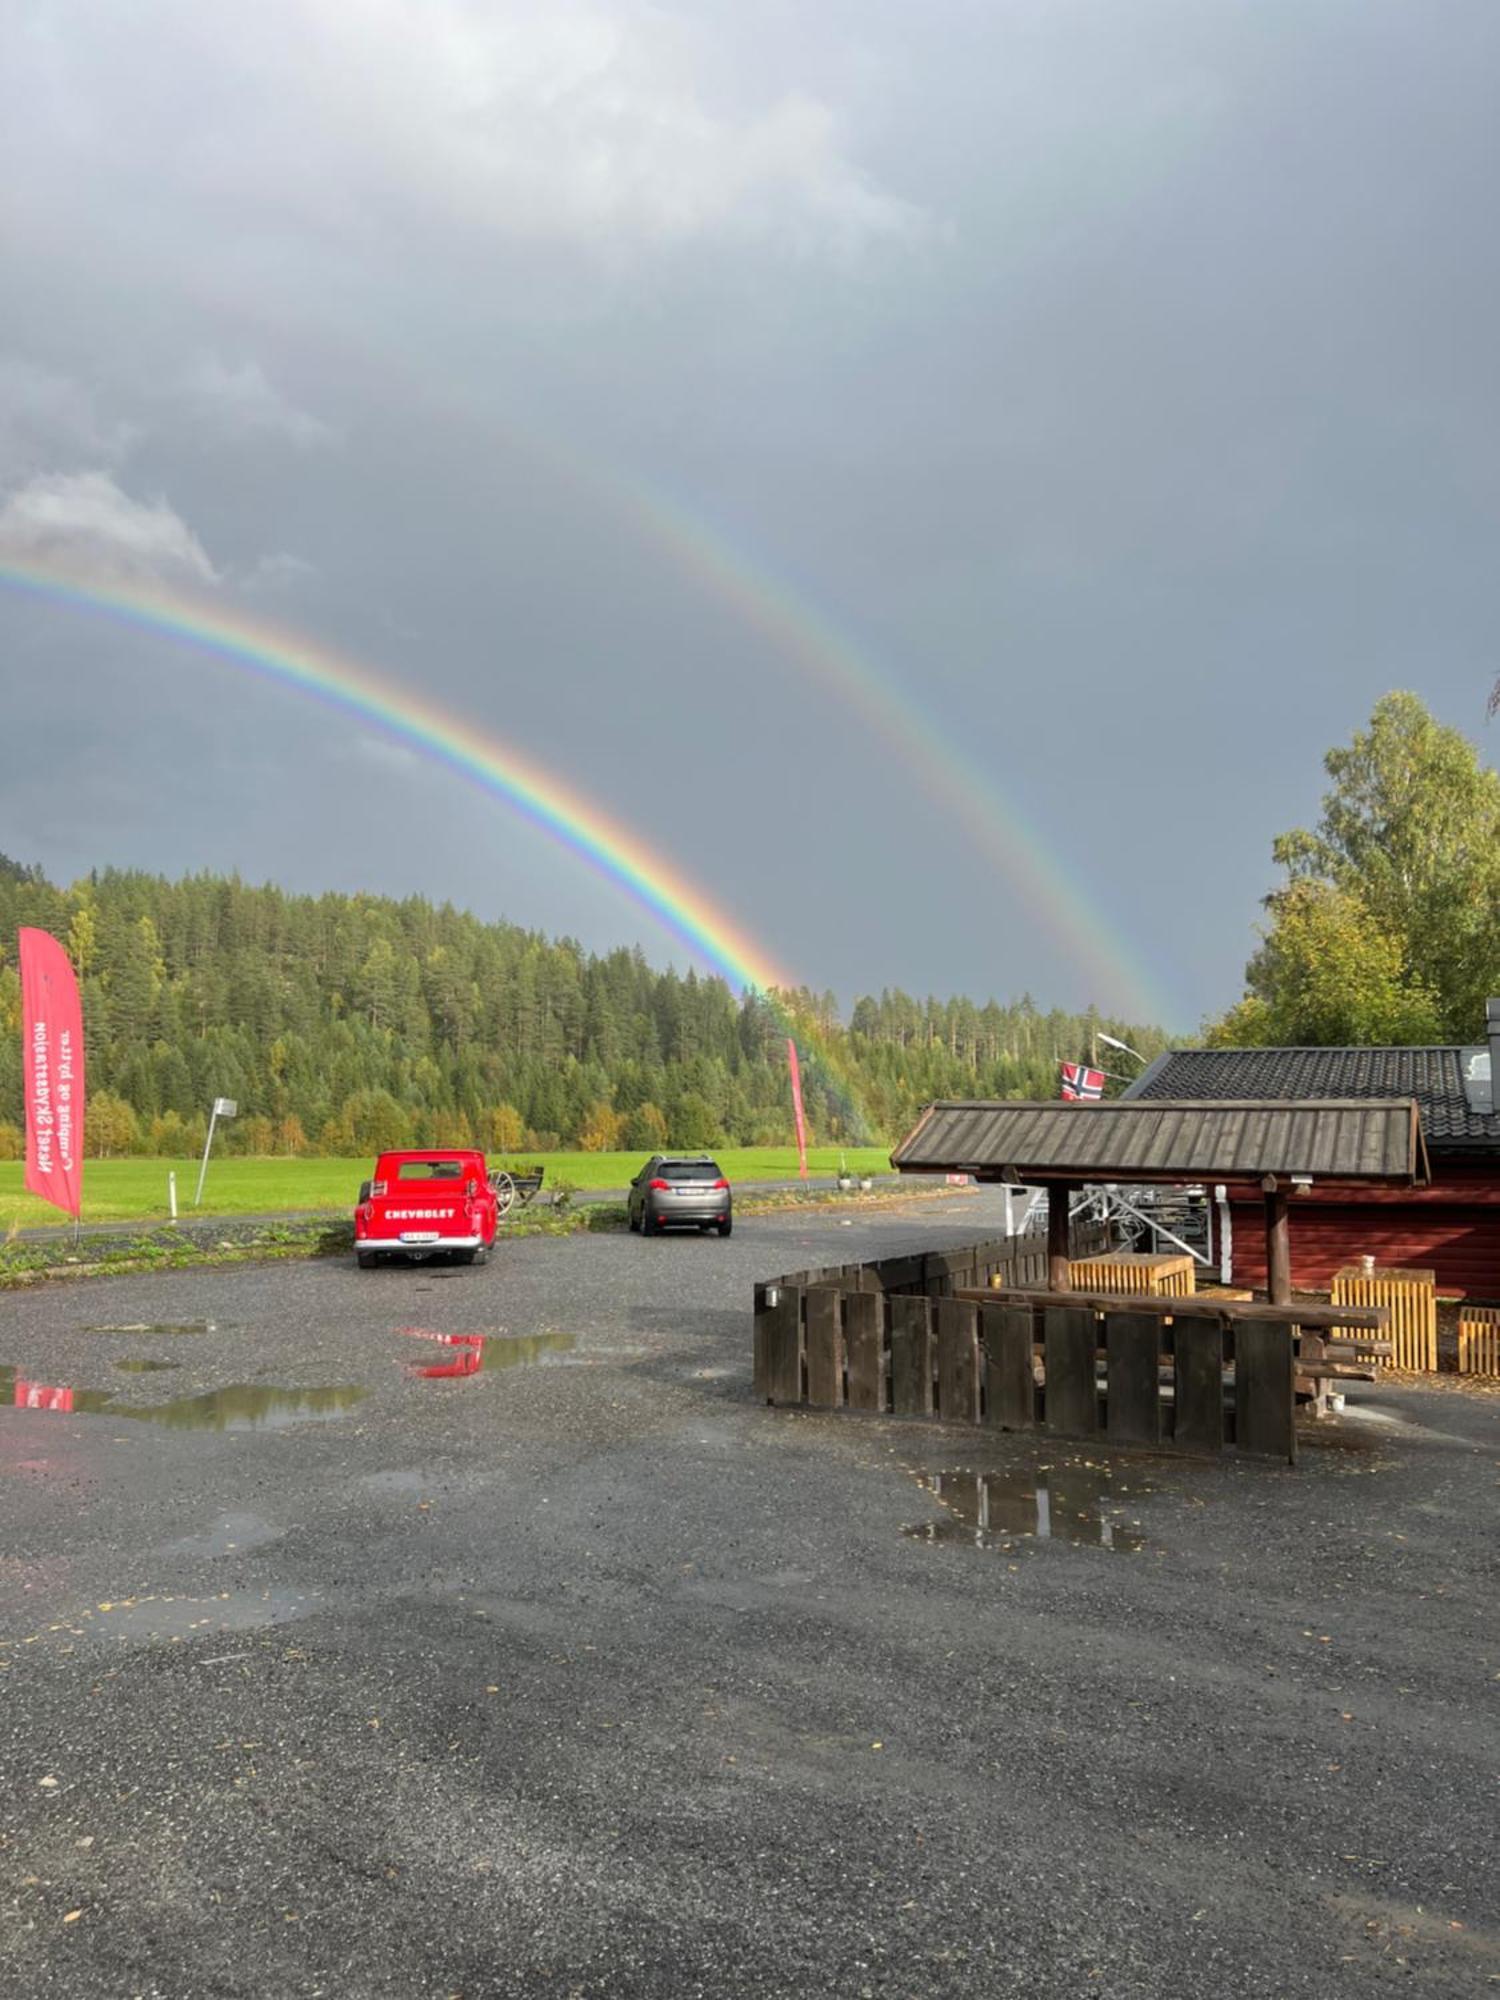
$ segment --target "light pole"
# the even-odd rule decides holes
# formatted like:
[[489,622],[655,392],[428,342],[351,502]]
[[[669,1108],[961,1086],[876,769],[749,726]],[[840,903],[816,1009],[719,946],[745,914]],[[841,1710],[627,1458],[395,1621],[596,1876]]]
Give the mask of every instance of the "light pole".
[[1096,1040],[1111,1048],[1116,1049],[1131,1056],[1145,1067],[1149,1060],[1124,1042],[1101,1031],[1096,1031]]
[[232,1119],[237,1115],[237,1101],[226,1098],[216,1098],[213,1103],[209,1128],[207,1134],[195,1199],[195,1207],[200,1207],[208,1161],[217,1121],[221,1118]]

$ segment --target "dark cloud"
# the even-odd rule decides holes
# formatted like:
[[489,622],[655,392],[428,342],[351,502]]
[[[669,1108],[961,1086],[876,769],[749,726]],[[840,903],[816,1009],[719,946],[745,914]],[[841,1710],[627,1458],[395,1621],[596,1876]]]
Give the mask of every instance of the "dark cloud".
[[[281,0],[225,14],[159,0],[142,7],[14,8],[0,34],[0,174],[11,257],[0,381],[0,541],[14,559],[72,550],[102,573],[187,580],[377,665],[523,750],[664,851],[776,956],[819,986],[1019,992],[1137,1007],[1147,982],[1184,1024],[1233,993],[1276,830],[1315,811],[1320,758],[1390,685],[1413,685],[1448,718],[1478,731],[1492,673],[1496,288],[1488,242],[1499,24],[1491,6],[1115,4],[728,6]],[[517,821],[346,723],[182,650],[12,598],[0,602],[0,663],[18,707],[44,661],[49,697],[40,736],[0,746],[0,847],[68,872],[104,859],[432,895],[666,956],[643,915]],[[77,751],[76,820],[41,810],[46,757],[66,739]],[[973,779],[909,756],[893,701],[963,756]],[[453,836],[414,852],[406,830],[437,815]]]

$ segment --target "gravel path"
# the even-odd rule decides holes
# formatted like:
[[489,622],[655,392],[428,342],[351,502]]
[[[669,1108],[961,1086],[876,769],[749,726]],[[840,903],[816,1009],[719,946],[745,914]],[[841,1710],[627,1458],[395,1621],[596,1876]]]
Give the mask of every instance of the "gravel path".
[[[754,1276],[992,1233],[997,1205],[987,1195],[842,1218],[825,1212],[744,1220],[732,1239],[601,1236],[505,1243],[489,1268],[377,1270],[335,1260],[129,1277],[0,1296],[0,1361],[26,1382],[73,1387],[75,1409],[0,1412],[0,1988],[30,1995],[247,1996],[948,1996],[1459,1995],[1500,1989],[1495,1887],[1500,1628],[1495,1553],[1500,1397],[1381,1386],[1291,1469],[1037,1448],[936,1426],[766,1411],[750,1394],[748,1292]],[[977,1548],[918,1478],[960,1468],[994,1473],[1000,1546]],[[483,1371],[460,1380],[411,1377],[464,1353],[406,1330],[489,1336]],[[1053,1538],[1027,1534],[1026,1491],[1049,1490]]]

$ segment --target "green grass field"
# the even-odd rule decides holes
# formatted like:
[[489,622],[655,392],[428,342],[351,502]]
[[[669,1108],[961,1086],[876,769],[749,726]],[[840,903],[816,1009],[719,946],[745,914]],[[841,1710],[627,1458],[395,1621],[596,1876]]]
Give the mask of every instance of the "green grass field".
[[[201,1211],[191,1208],[198,1172],[198,1161],[132,1158],[85,1162],[83,1221],[98,1222],[162,1218],[168,1214],[168,1172],[176,1171],[180,1214],[244,1215],[318,1209],[347,1214],[373,1163],[368,1159],[227,1157],[210,1162]],[[567,1152],[535,1157],[550,1179],[563,1179],[583,1189],[622,1188],[642,1164],[643,1154]],[[795,1148],[726,1149],[716,1156],[731,1182],[788,1179],[797,1175]],[[24,1192],[22,1163],[0,1162],[0,1230],[64,1220],[57,1211]],[[847,1149],[844,1156],[851,1171],[865,1174],[889,1172],[887,1148]],[[826,1182],[838,1171],[839,1148],[810,1148],[809,1176]],[[532,1156],[518,1156],[514,1162],[494,1161],[490,1164],[529,1164]]]

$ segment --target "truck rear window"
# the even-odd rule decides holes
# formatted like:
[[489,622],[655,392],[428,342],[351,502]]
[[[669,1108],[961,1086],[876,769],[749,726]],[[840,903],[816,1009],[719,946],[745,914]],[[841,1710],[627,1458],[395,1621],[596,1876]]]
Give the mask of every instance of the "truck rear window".
[[465,1171],[465,1163],[453,1160],[404,1161],[399,1168],[399,1177],[402,1181],[415,1180],[456,1180],[462,1178]]

